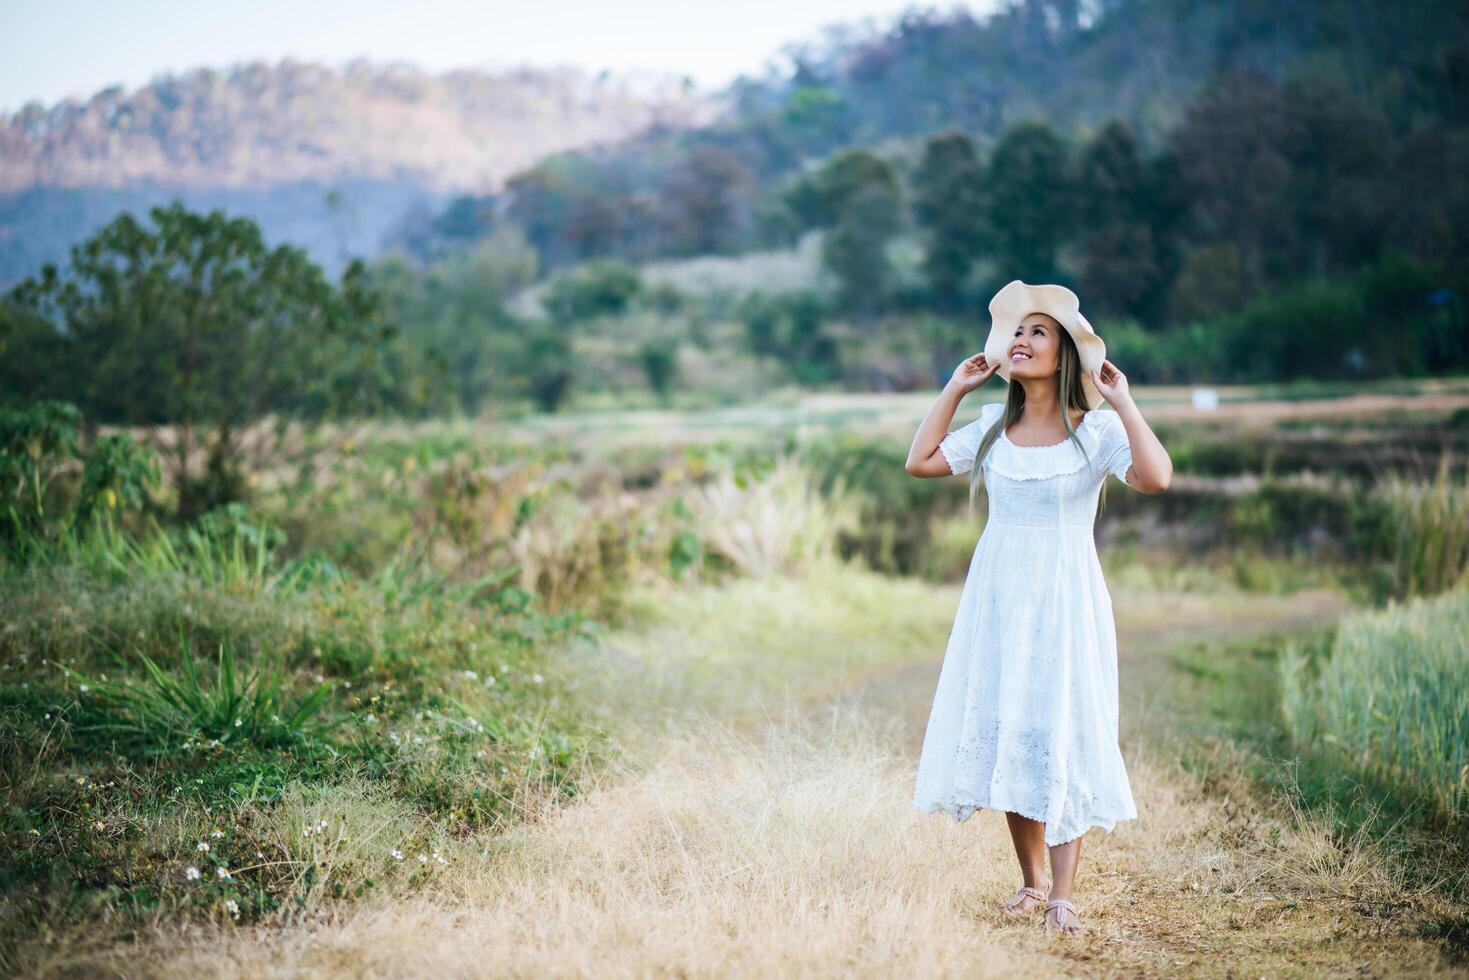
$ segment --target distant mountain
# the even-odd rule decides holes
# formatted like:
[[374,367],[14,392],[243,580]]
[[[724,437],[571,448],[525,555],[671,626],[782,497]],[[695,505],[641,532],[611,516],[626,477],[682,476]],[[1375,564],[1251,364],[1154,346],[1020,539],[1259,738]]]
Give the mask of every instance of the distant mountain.
[[341,70],[287,60],[163,76],[134,93],[111,87],[83,102],[72,99],[48,108],[34,102],[0,121],[0,283],[10,283],[66,256],[66,248],[123,209],[139,210],[177,196],[196,207],[221,206],[256,217],[270,237],[304,244],[331,266],[350,254],[373,253],[385,230],[412,208],[434,208],[453,192],[491,193],[511,174],[554,152],[609,143],[646,131],[671,131],[708,124],[723,111],[720,102],[671,75],[589,73],[573,68],[427,73],[408,66],[353,62]]

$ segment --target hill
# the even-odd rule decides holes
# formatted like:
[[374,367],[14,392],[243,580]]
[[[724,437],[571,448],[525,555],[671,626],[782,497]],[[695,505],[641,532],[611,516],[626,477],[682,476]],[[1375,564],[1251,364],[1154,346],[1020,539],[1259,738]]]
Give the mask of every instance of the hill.
[[615,141],[646,130],[670,130],[705,124],[719,113],[719,102],[672,76],[594,74],[572,68],[426,73],[410,66],[356,61],[340,70],[288,60],[162,76],[133,93],[116,87],[47,108],[35,102],[0,120],[0,281],[11,281],[63,256],[67,246],[124,208],[140,209],[177,195],[195,207],[226,206],[259,219],[271,237],[303,243],[325,260],[375,251],[383,232],[411,206],[436,207],[449,192],[492,192],[510,175],[550,153]]

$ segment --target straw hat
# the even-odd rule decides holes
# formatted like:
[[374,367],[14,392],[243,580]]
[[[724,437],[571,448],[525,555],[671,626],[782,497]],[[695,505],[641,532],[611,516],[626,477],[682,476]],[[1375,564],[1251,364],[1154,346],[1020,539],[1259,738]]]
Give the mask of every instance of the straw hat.
[[992,325],[984,350],[988,362],[998,364],[998,373],[1009,383],[1011,368],[1005,353],[1014,338],[1016,328],[1025,317],[1038,312],[1051,316],[1067,330],[1077,347],[1082,367],[1082,382],[1088,409],[1093,409],[1105,402],[1092,377],[1092,371],[1101,371],[1106,352],[1105,344],[1079,310],[1079,299],[1073,291],[1061,285],[1029,285],[1017,279],[1010,282],[998,291],[989,303]]

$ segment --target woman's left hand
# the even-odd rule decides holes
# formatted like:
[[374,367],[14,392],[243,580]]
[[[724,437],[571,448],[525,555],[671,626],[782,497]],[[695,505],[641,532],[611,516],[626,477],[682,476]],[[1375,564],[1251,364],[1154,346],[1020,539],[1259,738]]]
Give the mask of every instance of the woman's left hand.
[[1095,384],[1105,400],[1115,408],[1119,400],[1124,400],[1130,397],[1128,381],[1126,377],[1111,361],[1104,358],[1100,371],[1095,370],[1091,372]]

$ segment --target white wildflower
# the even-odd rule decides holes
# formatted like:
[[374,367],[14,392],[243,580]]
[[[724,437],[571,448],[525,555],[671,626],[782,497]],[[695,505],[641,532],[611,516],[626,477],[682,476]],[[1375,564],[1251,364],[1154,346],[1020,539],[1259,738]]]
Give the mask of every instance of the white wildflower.
[[200,872],[198,868],[194,866],[188,866],[185,870],[185,878],[192,881],[200,879]]
[[210,844],[204,841],[199,841],[196,846],[196,850],[199,852],[209,852],[211,849]]
[[399,849],[394,849],[390,851],[391,857],[396,861],[401,861],[403,858],[403,854]]
[[225,906],[233,918],[239,919],[240,911],[237,902],[233,899],[226,899]]
[[219,867],[217,870],[217,876],[222,880],[228,880],[232,878],[231,872],[226,867]]
[[463,670],[463,676],[471,680],[478,680],[479,676],[476,671],[472,670]]
[[532,678],[533,682],[537,684],[543,683],[544,677],[539,673],[535,673]]

